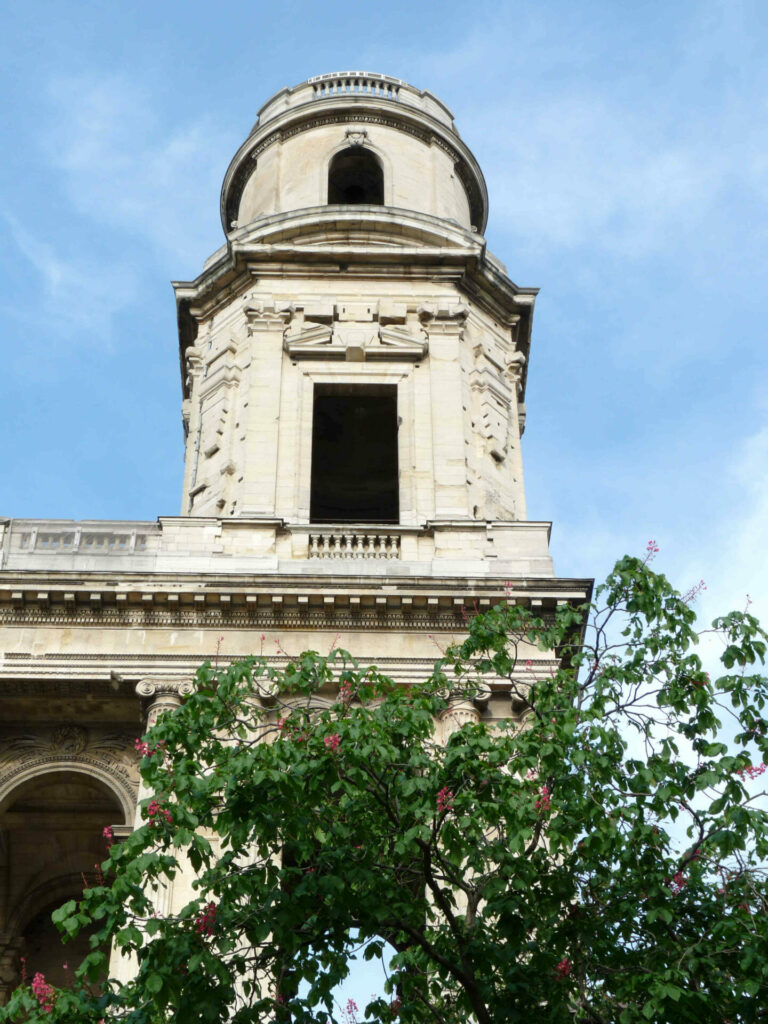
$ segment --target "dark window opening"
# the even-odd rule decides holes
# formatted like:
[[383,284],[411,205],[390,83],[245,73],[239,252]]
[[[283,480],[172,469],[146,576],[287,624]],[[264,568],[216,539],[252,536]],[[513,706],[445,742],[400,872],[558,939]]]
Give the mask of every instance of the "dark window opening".
[[369,150],[357,147],[342,151],[334,156],[330,163],[328,183],[328,204],[356,204],[383,205],[384,199],[383,170],[378,160]]
[[399,519],[396,385],[366,386],[316,385],[314,395],[310,518],[313,523],[397,523]]

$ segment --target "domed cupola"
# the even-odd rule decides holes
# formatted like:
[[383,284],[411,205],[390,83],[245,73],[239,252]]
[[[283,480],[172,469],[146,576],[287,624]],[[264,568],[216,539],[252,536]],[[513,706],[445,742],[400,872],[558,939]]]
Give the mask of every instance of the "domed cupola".
[[317,76],[295,87],[282,89],[262,107],[253,130],[230,164],[222,188],[221,213],[225,233],[241,232],[257,221],[292,212],[345,213],[337,208],[351,206],[370,213],[370,222],[386,232],[387,210],[411,211],[483,233],[487,218],[487,193],[480,167],[457,133],[450,110],[430,92],[418,90],[402,80],[367,72],[343,72]]

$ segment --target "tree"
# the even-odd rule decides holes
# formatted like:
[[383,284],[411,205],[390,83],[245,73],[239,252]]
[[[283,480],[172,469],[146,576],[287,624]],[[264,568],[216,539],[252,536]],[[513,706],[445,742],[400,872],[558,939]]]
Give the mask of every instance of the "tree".
[[[0,1016],[3,1021],[257,1022],[334,1020],[330,992],[346,976],[351,935],[376,957],[387,941],[395,949],[387,996],[371,1000],[365,1020],[494,1024],[533,1017],[541,1022],[740,1022],[768,1020],[768,886],[762,864],[768,851],[767,815],[750,782],[763,771],[768,745],[764,714],[768,680],[751,669],[764,659],[767,637],[749,611],[730,613],[712,625],[724,639],[723,675],[711,681],[695,649],[698,639],[692,605],[644,560],[625,556],[615,567],[591,607],[560,606],[550,619],[509,603],[469,619],[467,640],[445,653],[424,685],[406,690],[339,651],[327,658],[308,652],[279,672],[257,657],[221,670],[203,666],[194,696],[146,735],[140,771],[153,797],[145,802],[146,823],[122,843],[112,845],[103,866],[105,881],[53,915],[65,936],[96,923],[93,947],[72,990],[18,989]],[[522,714],[500,725],[466,724],[440,745],[433,726],[452,693],[473,694],[490,678],[504,682]],[[152,895],[188,861],[197,873],[196,894],[178,915],[156,917]],[[92,996],[86,981],[104,971],[109,941],[138,960],[134,980]],[[531,645],[557,654],[559,669],[537,679],[524,655]]]

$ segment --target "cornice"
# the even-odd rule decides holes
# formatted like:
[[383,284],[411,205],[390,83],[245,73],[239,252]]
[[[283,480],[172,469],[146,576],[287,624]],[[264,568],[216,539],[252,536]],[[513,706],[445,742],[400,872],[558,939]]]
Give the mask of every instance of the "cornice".
[[396,208],[319,206],[264,217],[230,234],[225,252],[206,267],[197,278],[189,282],[173,282],[177,303],[182,381],[186,380],[184,353],[197,337],[199,323],[215,314],[246,291],[255,276],[262,281],[272,277],[282,280],[290,273],[321,277],[329,283],[342,276],[388,279],[399,278],[407,265],[409,280],[447,280],[493,318],[509,326],[516,325],[516,346],[526,357],[521,383],[524,396],[534,303],[539,289],[517,286],[502,270],[500,264],[487,252],[485,238],[431,215]]
[[382,575],[372,579],[320,575],[257,580],[252,578],[202,579],[196,577],[186,580],[178,575],[129,578],[128,574],[67,574],[66,585],[56,579],[56,573],[0,573],[0,626],[99,627],[103,628],[150,627],[268,629],[339,629],[389,631],[453,630],[462,625],[467,615],[507,600],[526,605],[546,616],[561,602],[581,603],[591,597],[591,581],[554,579],[485,580],[445,578],[420,581]]

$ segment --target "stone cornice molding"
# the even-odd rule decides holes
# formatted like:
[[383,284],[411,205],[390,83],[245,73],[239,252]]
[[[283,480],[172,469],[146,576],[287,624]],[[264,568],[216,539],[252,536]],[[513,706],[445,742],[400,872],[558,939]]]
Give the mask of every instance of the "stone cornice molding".
[[[208,264],[200,276],[191,282],[174,282],[178,309],[180,351],[183,377],[186,382],[185,350],[196,341],[200,324],[231,303],[234,296],[247,290],[255,275],[262,281],[284,274],[286,263],[320,274],[345,263],[348,274],[361,274],[373,278],[398,276],[403,265],[408,265],[410,278],[420,272],[426,282],[437,278],[451,280],[460,291],[500,323],[513,329],[516,348],[527,356],[530,340],[533,305],[538,289],[517,287],[486,249],[484,239],[452,223],[414,211],[382,207],[333,207],[323,206],[270,215],[232,233],[222,254]],[[524,393],[526,369],[523,365],[522,388]],[[185,396],[190,391],[185,382]]]

